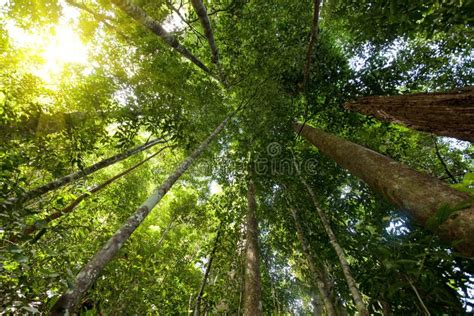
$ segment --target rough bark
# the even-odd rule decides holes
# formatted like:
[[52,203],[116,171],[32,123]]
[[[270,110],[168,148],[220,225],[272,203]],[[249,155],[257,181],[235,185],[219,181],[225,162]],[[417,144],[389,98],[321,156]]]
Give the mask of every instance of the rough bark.
[[154,157],[161,153],[165,149],[170,147],[166,146],[161,149],[147,158],[100,184],[89,190],[83,194],[78,197],[68,205],[59,211],[53,213],[43,219],[38,221],[33,224],[26,227],[21,234],[21,236],[14,236],[10,238],[10,242],[14,242],[21,238],[32,234],[39,229],[47,225],[52,221],[61,217],[62,216],[71,212],[84,200],[93,194],[98,192],[112,183],[131,172]]
[[306,55],[306,62],[304,67],[304,71],[303,88],[304,89],[309,79],[310,69],[312,61],[313,50],[319,33],[319,22],[320,0],[314,0],[313,7],[313,17],[310,36],[309,42]]
[[361,98],[354,102],[346,103],[345,108],[367,115],[371,115],[381,120],[405,125],[416,130],[432,133],[442,136],[452,137],[467,141],[474,142],[474,85],[463,89],[459,89],[444,93],[423,93],[407,95],[385,96],[373,96]]
[[344,252],[342,248],[339,244],[335,235],[325,214],[318,204],[316,197],[312,189],[304,179],[301,177],[299,178],[308,191],[314,206],[322,223],[327,235],[328,235],[330,242],[336,253],[338,258],[351,294],[355,304],[358,311],[361,315],[368,316],[369,314],[363,301],[354,278],[353,277],[348,263],[345,257]]
[[10,198],[0,204],[0,209],[5,208],[23,203],[51,191],[61,187],[78,179],[84,177],[104,168],[123,160],[131,156],[154,146],[165,141],[159,139],[154,140],[146,143],[124,152],[103,160],[91,166],[79,171],[70,174],[52,181],[51,182],[31,190],[23,194],[16,198]]
[[209,135],[207,139],[202,142],[177,168],[160,187],[157,187],[147,200],[139,207],[134,214],[130,216],[124,224],[91,259],[82,269],[78,274],[72,286],[60,297],[51,310],[51,314],[58,315],[69,314],[75,312],[79,305],[81,299],[98,277],[106,265],[111,261],[131,235],[143,221],[153,208],[163,197],[180,177],[189,167],[206,149],[227,124],[230,119],[237,111],[234,111]]
[[321,297],[322,298],[327,315],[331,316],[333,315],[337,315],[333,304],[330,298],[330,294],[328,292],[322,279],[321,278],[321,274],[314,262],[312,254],[310,248],[308,247],[306,239],[297,213],[295,209],[290,208],[291,213],[293,217],[295,223],[297,235],[303,250],[303,254],[305,255],[311,274],[313,283],[318,290]]
[[113,3],[121,9],[131,17],[157,35],[161,38],[170,46],[180,53],[184,57],[189,60],[204,71],[209,74],[211,74],[210,70],[196,57],[183,46],[179,42],[176,37],[169,33],[156,21],[149,16],[147,14],[143,9],[137,6],[130,0],[111,0],[112,4]]
[[217,249],[219,244],[219,240],[221,232],[221,227],[219,227],[216,237],[214,241],[214,244],[208,259],[208,263],[205,272],[203,279],[201,283],[200,288],[198,294],[196,298],[196,302],[194,310],[194,316],[199,316],[200,314],[200,310],[201,302],[204,292],[205,287],[207,283],[208,279],[211,269],[213,260]]
[[261,281],[259,266],[258,230],[258,225],[255,212],[256,212],[255,186],[252,180],[249,180],[247,197],[248,205],[246,220],[246,266],[244,286],[244,315],[249,316],[256,316],[263,315],[262,304]]
[[[474,258],[474,206],[469,194],[455,190],[434,177],[418,172],[389,158],[364,147],[309,126],[304,126],[298,123],[294,123],[293,128],[323,153],[331,158],[343,168],[347,169],[350,173],[366,182],[369,186],[403,211],[420,224],[438,233],[444,240],[452,242],[454,247],[462,254],[468,257]],[[439,224],[433,226],[433,222]]]

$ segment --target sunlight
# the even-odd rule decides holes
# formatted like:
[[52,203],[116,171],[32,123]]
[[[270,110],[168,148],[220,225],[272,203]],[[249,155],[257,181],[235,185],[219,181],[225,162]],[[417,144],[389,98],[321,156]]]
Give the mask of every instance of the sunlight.
[[63,11],[64,14],[57,25],[55,25],[53,30],[49,32],[46,30],[36,30],[30,31],[20,28],[10,21],[6,24],[9,35],[14,46],[19,49],[24,49],[30,51],[33,56],[38,56],[41,60],[35,59],[25,61],[31,72],[39,77],[49,84],[54,84],[59,82],[62,72],[68,64],[88,65],[88,46],[82,42],[78,33],[71,23],[77,17],[77,13],[68,8]]

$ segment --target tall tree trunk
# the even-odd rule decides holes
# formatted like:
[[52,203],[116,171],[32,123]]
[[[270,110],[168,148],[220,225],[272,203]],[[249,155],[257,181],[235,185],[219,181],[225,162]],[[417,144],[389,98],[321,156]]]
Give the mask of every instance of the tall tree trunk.
[[201,0],[191,0],[191,3],[200,21],[204,31],[204,33],[207,39],[211,50],[212,56],[212,62],[218,65],[219,63],[219,56],[217,47],[215,41],[209,18],[205,7]]
[[341,267],[350,291],[355,304],[358,311],[361,315],[368,316],[369,314],[363,301],[360,293],[351,272],[343,250],[339,244],[335,235],[331,227],[329,222],[321,208],[320,208],[315,195],[312,189],[304,179],[301,177],[299,178],[309,192],[311,199],[330,241],[330,242],[336,253],[341,265]]
[[62,216],[71,212],[84,200],[93,194],[96,193],[106,187],[120,178],[126,175],[159,154],[165,149],[171,146],[167,146],[162,148],[158,151],[147,158],[138,163],[113,177],[89,190],[83,194],[78,197],[68,205],[61,210],[51,214],[45,218],[37,221],[33,224],[26,227],[23,231],[20,236],[14,236],[8,240],[11,242],[14,242],[21,238],[32,234],[40,228],[47,225],[52,221],[61,217]]
[[400,123],[416,130],[433,133],[439,135],[453,137],[463,140],[474,142],[474,85],[463,89],[459,89],[444,93],[423,93],[406,95],[384,96],[373,96],[361,98],[354,102],[346,103],[345,108],[359,112],[366,115],[372,115],[381,120],[396,123]]
[[159,23],[154,20],[141,8],[136,5],[130,0],[111,0],[112,4],[113,3],[134,19],[164,40],[166,43],[177,51],[184,57],[206,72],[206,73],[211,74],[210,70],[195,56],[184,47],[179,42],[175,36],[167,32]]
[[48,192],[59,188],[80,178],[84,177],[104,168],[123,160],[137,153],[141,152],[158,144],[165,142],[159,138],[154,140],[146,143],[124,152],[103,160],[91,166],[79,171],[70,174],[52,181],[51,182],[26,192],[16,198],[11,198],[6,200],[0,204],[0,209],[17,205],[38,197]]
[[246,262],[244,298],[244,316],[258,316],[263,315],[262,304],[261,281],[259,266],[258,230],[258,225],[256,217],[256,210],[255,187],[252,179],[250,179],[248,185],[248,193],[247,195],[248,207],[246,219]]
[[434,177],[418,172],[389,158],[364,147],[345,140],[315,128],[295,123],[293,127],[296,133],[300,133],[304,137],[324,154],[332,158],[336,163],[364,181],[373,189],[377,191],[387,199],[422,225],[435,231],[443,238],[454,243],[454,247],[464,255],[473,258],[474,254],[474,206],[469,194],[455,190]]
[[305,255],[313,280],[313,283],[318,290],[321,297],[323,301],[326,311],[329,316],[337,315],[333,304],[330,298],[330,295],[327,290],[324,283],[321,278],[321,273],[317,268],[314,262],[312,254],[308,245],[297,213],[294,208],[290,208],[291,213],[293,217],[295,223],[297,235],[303,250],[303,254]]
[[135,230],[143,221],[153,208],[163,197],[180,177],[199,156],[206,150],[209,145],[224,128],[238,109],[232,113],[193,151],[167,179],[160,187],[156,188],[149,198],[138,208],[134,214],[130,216],[124,224],[91,259],[82,269],[78,274],[73,284],[58,300],[53,307],[51,311],[52,315],[62,315],[66,313],[73,313],[78,307],[81,299],[90,287],[96,280],[104,268],[114,257]]
[[196,298],[196,302],[194,310],[194,316],[198,316],[200,315],[200,311],[201,301],[204,293],[204,289],[207,283],[209,275],[211,270],[213,259],[219,244],[219,240],[221,232],[221,226],[220,226],[214,241],[214,244],[208,259],[208,263],[205,272],[203,279],[201,283],[200,288],[198,294]]
[[312,60],[313,51],[319,32],[319,22],[320,0],[313,0],[313,17],[311,29],[309,42],[306,55],[306,63],[305,63],[303,76],[304,76],[302,87],[304,90],[309,79],[310,71]]

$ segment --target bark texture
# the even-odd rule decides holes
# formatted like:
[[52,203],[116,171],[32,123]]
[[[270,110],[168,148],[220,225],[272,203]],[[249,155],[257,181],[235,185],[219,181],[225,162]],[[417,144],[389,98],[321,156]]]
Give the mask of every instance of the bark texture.
[[[471,197],[466,193],[455,190],[434,177],[421,173],[378,153],[364,147],[312,127],[294,123],[293,128],[323,153],[331,158],[343,168],[347,169],[352,174],[360,178],[376,191],[411,217],[420,224],[435,231],[446,241],[453,242],[453,246],[462,254],[468,257],[474,258],[474,206]],[[434,227],[430,227],[429,219],[442,222]]]
[[166,146],[161,149],[152,155],[131,167],[102,183],[91,189],[86,193],[83,194],[78,197],[68,205],[61,210],[53,213],[48,216],[42,220],[38,221],[31,225],[26,227],[23,231],[21,236],[15,236],[9,239],[11,243],[12,242],[16,242],[19,238],[30,235],[42,227],[48,224],[52,221],[61,217],[62,216],[71,212],[84,200],[93,194],[98,192],[112,183],[131,172],[154,157],[161,153],[165,149],[170,147]]
[[258,316],[263,315],[262,304],[261,281],[259,266],[258,230],[258,225],[255,213],[256,211],[255,186],[252,180],[249,180],[247,197],[248,203],[248,207],[246,219],[246,263],[244,297],[244,316]]
[[333,304],[330,297],[330,293],[328,293],[327,289],[321,277],[321,273],[314,263],[313,257],[309,247],[308,247],[306,239],[297,213],[295,209],[290,208],[291,213],[293,217],[295,224],[298,238],[302,246],[303,252],[305,256],[313,279],[313,283],[318,290],[321,297],[322,298],[327,315],[332,316],[337,315]]
[[63,177],[56,179],[49,183],[36,188],[23,194],[17,198],[10,198],[0,204],[0,209],[19,204],[40,196],[48,192],[61,187],[78,179],[93,173],[99,170],[123,160],[131,156],[154,146],[165,141],[160,139],[156,139],[147,143],[146,143],[124,152],[103,160],[91,166]]
[[320,0],[314,0],[313,5],[313,17],[310,36],[309,42],[306,55],[306,62],[304,67],[304,71],[303,88],[304,89],[309,79],[310,71],[312,60],[313,51],[319,32],[319,22]]
[[196,298],[196,302],[194,310],[194,316],[199,316],[200,314],[200,308],[202,299],[204,292],[205,287],[207,283],[208,279],[211,269],[213,260],[219,244],[219,240],[221,232],[221,228],[219,228],[216,237],[214,241],[214,244],[208,259],[208,263],[205,272],[203,279],[200,286],[199,292]]
[[110,1],[121,9],[127,14],[164,40],[166,43],[177,51],[184,57],[189,60],[204,71],[209,74],[211,74],[210,70],[195,56],[190,52],[186,48],[180,44],[176,37],[169,33],[156,21],[149,16],[147,14],[144,10],[136,5],[130,0],[112,0]]
[[308,191],[314,206],[322,223],[327,235],[328,235],[330,242],[335,251],[337,255],[352,297],[358,311],[361,315],[368,316],[369,314],[363,301],[360,293],[351,272],[343,250],[339,244],[335,235],[325,214],[321,208],[320,208],[313,190],[304,179],[300,177],[301,181]]
[[407,95],[385,96],[373,96],[361,98],[354,102],[346,103],[345,108],[367,115],[371,115],[381,120],[395,123],[399,123],[416,130],[432,133],[442,136],[452,137],[467,141],[474,142],[474,85],[466,88],[443,93],[423,93]]
[[91,259],[82,269],[78,274],[72,286],[60,297],[51,310],[51,315],[60,315],[74,313],[80,304],[81,299],[98,277],[104,268],[113,258],[118,252],[125,242],[143,221],[153,208],[163,197],[180,177],[189,167],[206,149],[209,145],[224,128],[230,119],[237,111],[234,111],[207,137],[180,165],[167,179],[160,187],[157,187],[147,200],[138,208],[134,214],[130,216],[124,224]]

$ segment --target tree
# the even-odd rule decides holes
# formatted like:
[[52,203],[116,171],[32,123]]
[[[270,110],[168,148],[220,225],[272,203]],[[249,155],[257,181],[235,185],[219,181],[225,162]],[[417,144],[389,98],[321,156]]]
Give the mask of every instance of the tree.
[[331,157],[342,167],[347,169],[354,175],[359,177],[390,201],[399,207],[421,224],[435,231],[447,240],[455,243],[458,250],[468,257],[472,257],[473,233],[472,218],[474,211],[469,195],[451,188],[435,178],[422,174],[373,151],[363,147],[344,140],[315,128],[294,123],[294,132],[299,133],[325,154]]
[[345,108],[359,112],[366,115],[371,115],[381,120],[396,123],[400,123],[414,129],[443,136],[454,137],[463,140],[474,142],[473,130],[474,112],[473,97],[474,99],[474,87],[469,87],[445,93],[426,93],[395,96],[374,96],[361,98],[356,101],[345,104]]
[[248,183],[247,202],[248,200],[248,209],[246,217],[246,250],[245,254],[246,262],[245,274],[244,307],[244,315],[262,315],[263,312],[261,288],[261,282],[259,262],[260,259],[258,241],[258,223],[256,217],[256,209],[255,186],[251,178]]
[[299,220],[296,209],[290,208],[291,216],[292,214],[295,224],[298,238],[300,242],[309,267],[311,273],[311,277],[313,278],[317,288],[321,296],[328,315],[337,315],[329,294],[327,288],[322,279],[322,274],[317,268],[312,255],[305,239],[302,227]]
[[156,139],[151,141],[103,160],[89,167],[62,177],[22,194],[16,198],[10,198],[3,202],[0,207],[4,208],[31,200],[51,191],[61,187],[73,181],[86,176],[97,171],[127,158],[132,155],[145,150],[164,141],[160,139]]
[[153,208],[163,197],[172,186],[189,167],[202,153],[224,128],[230,119],[236,113],[234,112],[229,116],[195,149],[191,155],[184,160],[174,173],[170,175],[164,183],[160,187],[156,188],[152,195],[137,209],[135,213],[128,218],[126,222],[109,240],[96,254],[91,260],[78,274],[72,289],[69,290],[56,302],[51,311],[54,314],[62,314],[74,311],[78,308],[82,297],[99,276],[101,271],[120,249],[123,244],[143,221]]
[[[464,314],[473,307],[468,294],[474,269],[470,258],[458,250],[470,249],[471,211],[455,207],[472,202],[472,145],[425,133],[343,108],[348,102],[374,97],[390,100],[473,86],[472,16],[468,1],[410,2],[369,0],[362,3],[305,0],[201,1],[104,1],[10,0],[0,7],[0,126],[0,201],[11,199],[113,156],[154,139],[166,139],[173,148],[114,182],[110,181],[147,158],[143,151],[13,207],[0,208],[0,305],[6,314],[63,312],[64,302],[75,306],[74,314],[191,314],[200,291],[200,314],[241,315],[246,307],[246,242],[252,241],[259,258],[252,267],[259,280],[257,313],[307,315],[318,313],[325,307],[313,276],[317,276],[337,315],[357,314],[362,304],[353,298],[354,283],[362,294],[364,308],[371,314]],[[177,170],[233,109],[242,109],[177,180]],[[253,171],[251,179],[258,192],[258,207],[254,208],[255,230],[246,230],[249,208],[249,170]],[[59,215],[30,241],[9,238],[21,235],[25,228]],[[296,135],[308,131],[308,126],[317,126],[315,147]],[[136,209],[151,196],[159,211]],[[222,224],[218,249],[210,259],[218,224]],[[318,200],[316,205],[300,182],[300,175]],[[445,235],[468,238],[460,243],[446,242]],[[289,210],[287,198],[298,214],[296,223]],[[352,284],[340,264],[350,265]],[[294,121],[305,122],[306,128],[290,128]],[[449,123],[438,119],[437,125],[443,129]],[[419,118],[418,111],[405,119]]]
[[306,188],[310,196],[314,206],[322,223],[325,230],[329,238],[330,242],[336,253],[340,262],[342,269],[353,299],[358,311],[362,315],[369,315],[364,303],[360,292],[353,277],[348,263],[345,257],[344,252],[342,248],[337,241],[336,237],[324,213],[320,207],[317,202],[316,196],[311,188],[304,179],[300,177],[302,183]]

